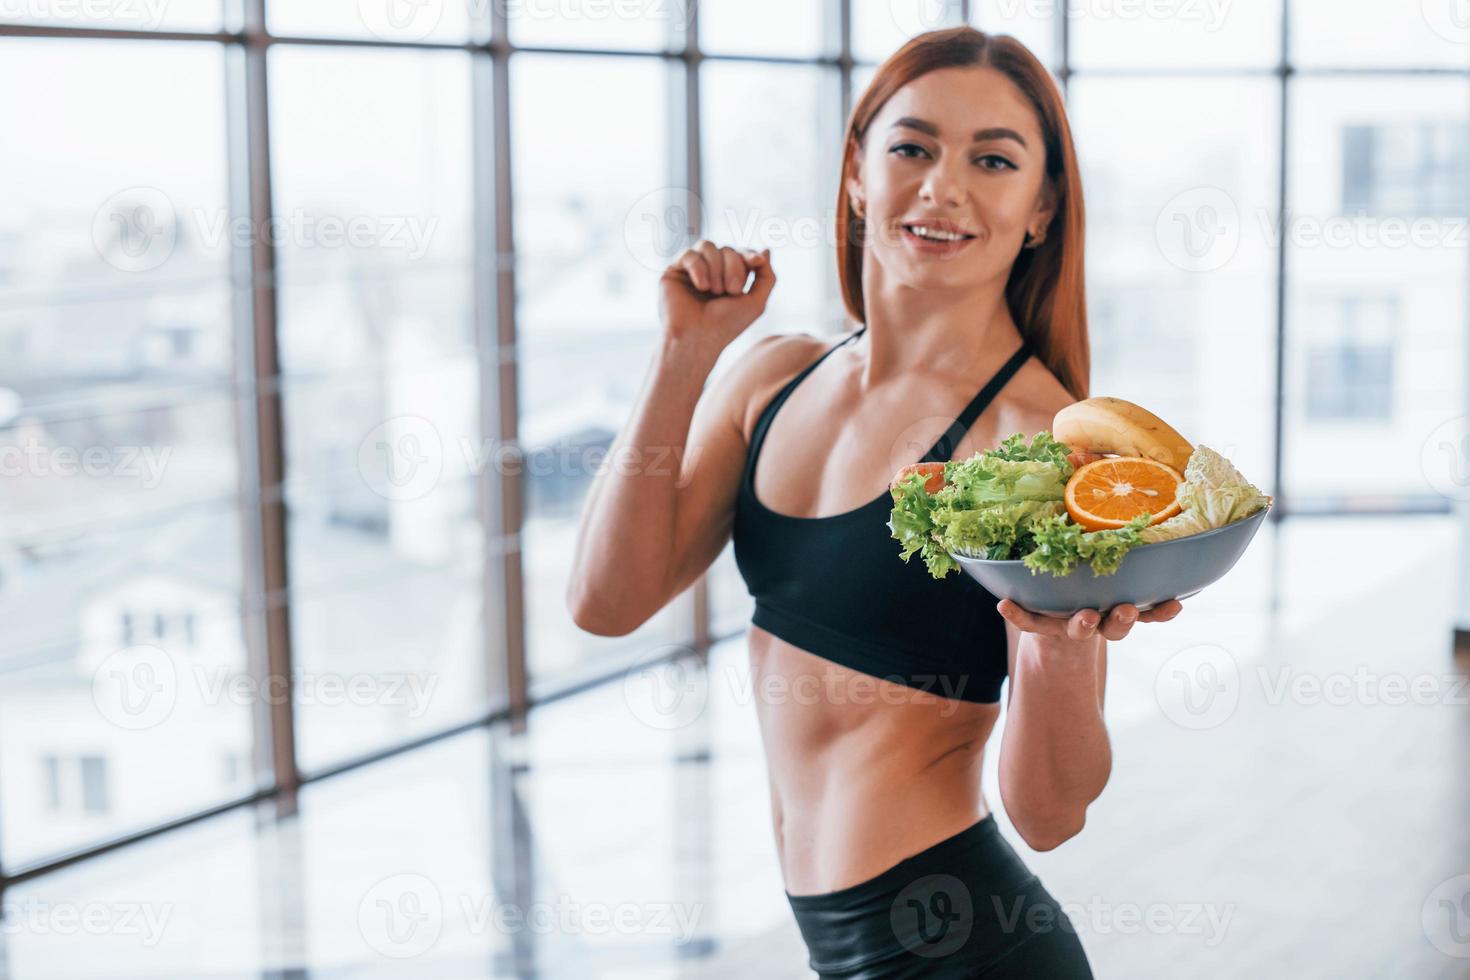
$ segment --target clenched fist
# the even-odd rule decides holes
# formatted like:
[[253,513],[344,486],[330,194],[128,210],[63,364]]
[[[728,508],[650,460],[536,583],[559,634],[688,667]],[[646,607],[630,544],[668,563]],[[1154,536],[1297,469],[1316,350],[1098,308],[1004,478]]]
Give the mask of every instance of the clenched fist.
[[760,316],[776,283],[768,249],[761,251],[717,246],[705,239],[682,252],[661,276],[660,317],[669,339],[693,339],[702,344],[708,342],[716,352],[722,350]]

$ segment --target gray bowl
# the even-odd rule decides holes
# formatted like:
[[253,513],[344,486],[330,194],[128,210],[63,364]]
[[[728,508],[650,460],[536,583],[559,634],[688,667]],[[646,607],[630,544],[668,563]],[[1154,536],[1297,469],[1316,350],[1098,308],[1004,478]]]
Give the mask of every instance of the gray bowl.
[[1069,575],[1058,577],[1045,572],[1035,574],[1020,560],[998,561],[951,555],[963,570],[999,599],[1009,598],[1027,610],[1049,616],[1068,617],[1080,609],[1106,610],[1121,603],[1131,603],[1144,610],[1172,598],[1186,599],[1224,576],[1242,555],[1270,510],[1269,504],[1256,513],[1219,528],[1186,537],[1140,546],[1124,554],[1117,571],[1111,576],[1095,576],[1086,562],[1078,564]]

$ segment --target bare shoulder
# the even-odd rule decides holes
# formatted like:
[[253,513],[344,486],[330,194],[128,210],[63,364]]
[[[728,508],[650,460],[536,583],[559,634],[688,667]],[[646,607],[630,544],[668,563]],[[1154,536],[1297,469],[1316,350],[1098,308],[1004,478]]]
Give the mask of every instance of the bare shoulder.
[[1006,422],[1005,431],[1024,433],[1029,436],[1043,430],[1051,430],[1056,412],[1077,401],[1038,357],[1030,357],[1007,388],[1008,397],[1004,400],[1002,412]]
[[814,361],[837,340],[832,337],[803,332],[772,333],[757,339],[729,365],[726,376],[730,410],[741,431],[748,439],[761,409],[785,382]]

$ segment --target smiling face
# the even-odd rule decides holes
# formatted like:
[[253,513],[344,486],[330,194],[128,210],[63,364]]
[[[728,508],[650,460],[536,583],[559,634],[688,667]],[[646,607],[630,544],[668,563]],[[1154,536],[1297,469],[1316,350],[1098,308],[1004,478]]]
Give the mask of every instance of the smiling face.
[[855,210],[866,220],[866,246],[887,275],[910,286],[924,288],[961,288],[1007,277],[1028,233],[1043,235],[1053,215],[1052,195],[1045,181],[1045,150],[1038,117],[1024,95],[1003,73],[988,67],[952,67],[929,72],[899,89],[873,118],[846,184]]

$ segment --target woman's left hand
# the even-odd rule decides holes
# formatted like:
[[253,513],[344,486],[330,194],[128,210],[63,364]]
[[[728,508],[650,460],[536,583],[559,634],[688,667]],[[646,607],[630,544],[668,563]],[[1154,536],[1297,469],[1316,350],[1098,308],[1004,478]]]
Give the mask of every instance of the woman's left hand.
[[1182,610],[1182,603],[1176,599],[1168,599],[1141,613],[1134,604],[1124,603],[1111,607],[1104,619],[1098,610],[1090,609],[1079,610],[1068,619],[1031,613],[1010,599],[1003,599],[997,609],[1005,619],[1022,631],[1063,640],[1084,641],[1099,635],[1108,640],[1117,641],[1126,637],[1135,623],[1164,622],[1173,619]]

